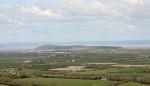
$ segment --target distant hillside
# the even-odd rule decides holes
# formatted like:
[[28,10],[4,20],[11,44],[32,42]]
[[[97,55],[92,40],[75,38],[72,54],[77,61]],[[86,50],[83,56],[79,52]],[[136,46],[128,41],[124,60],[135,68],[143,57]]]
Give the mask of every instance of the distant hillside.
[[105,49],[121,49],[122,47],[108,46],[87,46],[77,45],[63,46],[47,45],[43,45],[38,47],[34,50],[92,50]]
[[[63,48],[72,49],[73,47],[77,48],[78,46],[78,48],[82,47],[80,48],[85,47],[90,47],[90,50],[93,46],[95,48],[112,49],[116,49],[114,48],[118,49],[120,47],[112,47],[115,46],[120,46],[126,48],[150,48],[150,40],[132,40],[128,41],[78,41],[62,42],[58,42],[54,41],[50,42],[12,42],[4,43],[0,43],[0,51],[7,51],[11,50],[9,51],[14,50],[12,51],[19,50],[35,50],[35,48],[38,50],[44,49],[42,50],[47,50],[51,49],[51,50],[59,48],[57,49],[65,49]],[[58,46],[52,46],[54,45],[60,45]],[[39,46],[42,45],[44,46]],[[85,46],[80,46],[83,45]],[[67,46],[64,46],[65,45]],[[74,46],[71,46],[72,45]]]

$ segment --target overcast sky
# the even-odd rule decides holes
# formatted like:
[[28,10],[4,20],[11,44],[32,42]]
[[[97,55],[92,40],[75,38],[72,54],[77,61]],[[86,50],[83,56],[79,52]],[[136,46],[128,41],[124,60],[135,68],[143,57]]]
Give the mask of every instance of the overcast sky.
[[122,40],[150,40],[150,0],[0,0],[0,42],[35,42],[58,41],[101,41]]

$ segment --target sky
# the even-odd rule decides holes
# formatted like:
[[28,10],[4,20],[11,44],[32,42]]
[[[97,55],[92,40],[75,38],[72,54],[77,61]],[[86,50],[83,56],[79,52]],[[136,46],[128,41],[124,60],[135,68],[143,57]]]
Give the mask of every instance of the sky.
[[101,41],[124,40],[150,40],[150,0],[0,0],[0,42],[41,42],[62,41],[62,42],[69,41]]

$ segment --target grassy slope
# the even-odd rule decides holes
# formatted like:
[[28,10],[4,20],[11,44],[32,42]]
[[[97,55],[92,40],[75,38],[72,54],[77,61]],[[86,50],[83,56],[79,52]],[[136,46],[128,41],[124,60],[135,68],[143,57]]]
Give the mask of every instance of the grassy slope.
[[146,85],[135,83],[131,82],[127,82],[129,83],[125,83],[118,86],[150,86],[150,85]]
[[28,79],[20,79],[15,81],[22,83],[29,85],[27,84],[33,83],[38,84],[42,86],[47,86],[47,85],[51,86],[55,85],[56,86],[108,86],[109,83],[113,83],[109,81],[92,80],[81,80],[75,79],[77,80],[73,79],[64,79],[50,78],[51,79],[45,78],[30,78]]
[[[30,86],[31,83],[37,84],[41,86],[109,86],[110,83],[116,83],[114,82],[107,81],[93,80],[85,80],[71,79],[65,79],[51,78],[29,78],[25,79],[21,79],[15,80],[18,82],[24,84],[24,86]],[[118,86],[150,86],[148,85],[144,85],[136,83],[131,82],[127,82],[129,83],[125,83]]]
[[8,85],[4,85],[0,84],[0,86],[6,86]]

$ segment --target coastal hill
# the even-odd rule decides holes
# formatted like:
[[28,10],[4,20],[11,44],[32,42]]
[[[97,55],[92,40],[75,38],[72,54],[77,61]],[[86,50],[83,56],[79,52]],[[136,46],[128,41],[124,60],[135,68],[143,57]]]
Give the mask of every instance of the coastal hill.
[[90,46],[76,45],[72,45],[64,46],[50,45],[44,45],[40,46],[34,49],[37,50],[94,50],[105,49],[103,50],[111,49],[109,50],[114,49],[121,49],[122,47],[108,46]]

